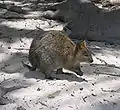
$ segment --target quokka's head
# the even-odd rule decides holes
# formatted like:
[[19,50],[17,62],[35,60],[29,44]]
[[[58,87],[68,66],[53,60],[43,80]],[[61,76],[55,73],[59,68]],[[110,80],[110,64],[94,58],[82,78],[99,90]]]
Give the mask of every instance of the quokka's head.
[[80,43],[76,44],[75,53],[74,54],[77,61],[81,62],[85,62],[92,63],[93,61],[93,59],[91,53],[88,49],[86,45],[85,39],[84,41],[83,41]]

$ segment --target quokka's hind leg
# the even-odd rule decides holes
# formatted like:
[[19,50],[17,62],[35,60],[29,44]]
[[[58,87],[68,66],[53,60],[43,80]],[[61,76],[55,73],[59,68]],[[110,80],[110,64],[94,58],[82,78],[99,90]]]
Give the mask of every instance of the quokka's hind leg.
[[63,68],[59,68],[58,70],[57,68],[56,74],[64,74],[63,70],[61,69]]
[[52,80],[55,79],[51,76],[45,73],[45,79],[49,79]]
[[44,73],[45,77],[45,79],[49,79],[52,80],[56,78],[56,77],[52,75],[56,73],[57,72],[51,71],[48,72]]

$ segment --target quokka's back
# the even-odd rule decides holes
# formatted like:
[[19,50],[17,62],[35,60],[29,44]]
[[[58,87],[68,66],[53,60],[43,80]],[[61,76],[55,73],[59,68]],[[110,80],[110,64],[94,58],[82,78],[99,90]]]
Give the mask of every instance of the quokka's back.
[[76,44],[68,37],[62,32],[60,31],[47,31],[40,36],[36,38],[32,41],[32,43],[30,47],[29,54],[29,60],[32,66],[32,70],[34,70],[37,68],[39,68],[41,72],[45,73],[46,76],[50,75],[51,72],[59,69],[64,68],[72,71],[78,73],[76,74],[82,75],[82,73],[80,69],[80,62],[92,62],[93,60],[91,55],[86,46],[85,41],[82,42],[78,44]]

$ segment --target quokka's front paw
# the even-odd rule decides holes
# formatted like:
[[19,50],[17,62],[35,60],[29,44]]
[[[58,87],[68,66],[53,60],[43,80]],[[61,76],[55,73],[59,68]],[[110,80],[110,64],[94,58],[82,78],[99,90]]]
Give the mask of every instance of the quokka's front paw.
[[83,72],[81,70],[80,72],[76,72],[77,75],[82,76],[83,76]]

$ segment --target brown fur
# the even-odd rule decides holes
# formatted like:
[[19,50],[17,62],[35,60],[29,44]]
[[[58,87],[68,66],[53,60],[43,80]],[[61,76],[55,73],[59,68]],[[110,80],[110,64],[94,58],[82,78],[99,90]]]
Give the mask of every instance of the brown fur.
[[39,37],[35,38],[32,43],[29,52],[29,60],[32,66],[32,68],[30,69],[34,70],[37,68],[39,68],[41,72],[45,73],[46,77],[49,77],[52,71],[57,70],[63,68],[70,70],[77,73],[78,75],[82,75],[82,73],[80,67],[80,62],[92,62],[93,60],[91,55],[88,49],[87,49],[85,41],[82,42],[78,44],[76,44],[68,37],[62,32],[58,31],[49,31],[44,33]]

